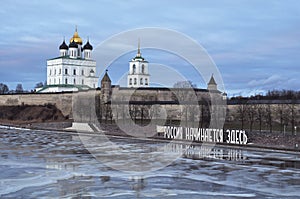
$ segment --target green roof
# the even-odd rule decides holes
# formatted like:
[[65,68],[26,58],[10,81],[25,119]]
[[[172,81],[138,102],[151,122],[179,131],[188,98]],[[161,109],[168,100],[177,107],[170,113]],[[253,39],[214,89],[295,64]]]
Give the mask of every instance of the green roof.
[[63,84],[58,84],[56,85],[48,85],[44,86],[41,90],[37,91],[40,92],[47,89],[48,88],[56,87],[71,88],[76,88],[80,91],[81,90],[87,90],[92,88],[86,85],[79,85]]
[[64,56],[61,56],[49,59],[48,60],[62,59],[66,59],[79,60],[91,61],[95,61],[96,60],[89,59],[85,59],[80,57],[78,58],[79,57],[75,58],[70,58],[70,56],[68,55]]

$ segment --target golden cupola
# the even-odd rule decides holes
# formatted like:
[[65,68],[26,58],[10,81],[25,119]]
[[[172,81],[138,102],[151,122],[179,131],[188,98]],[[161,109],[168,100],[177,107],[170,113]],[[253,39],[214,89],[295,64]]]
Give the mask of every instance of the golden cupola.
[[79,36],[77,31],[77,27],[76,26],[75,32],[73,36],[70,40],[70,43],[74,42],[73,41],[78,44],[81,45],[82,45],[82,40]]

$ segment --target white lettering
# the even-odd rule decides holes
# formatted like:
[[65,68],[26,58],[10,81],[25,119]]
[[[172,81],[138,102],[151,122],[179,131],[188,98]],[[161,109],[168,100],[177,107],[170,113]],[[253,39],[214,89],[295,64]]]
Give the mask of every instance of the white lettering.
[[192,140],[203,142],[213,142],[222,143],[224,142],[232,144],[247,144],[248,138],[246,132],[243,130],[228,130],[230,129],[225,130],[227,136],[225,139],[224,134],[224,130],[222,129],[197,128],[189,128],[179,127],[169,126],[165,126],[164,129],[164,138],[169,139],[179,139]]
[[226,133],[228,133],[228,136],[226,142],[229,143],[230,143],[231,138],[231,134],[230,130],[226,130]]
[[235,144],[239,144],[239,138],[238,140],[239,136],[239,130],[236,130],[235,133]]

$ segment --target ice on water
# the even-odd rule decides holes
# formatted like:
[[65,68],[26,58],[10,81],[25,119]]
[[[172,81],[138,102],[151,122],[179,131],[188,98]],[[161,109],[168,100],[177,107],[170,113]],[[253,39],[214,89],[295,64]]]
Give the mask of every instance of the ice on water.
[[[27,129],[0,127],[0,198],[39,198],[43,197],[56,198],[88,197],[95,198],[103,197],[112,198],[262,198],[269,197],[273,198],[296,197],[300,196],[300,168],[286,163],[287,161],[299,159],[299,155],[295,154],[255,151],[237,151],[236,157],[227,157],[233,152],[229,149],[216,148],[209,158],[197,157],[197,147],[190,150],[195,150],[195,154],[191,154],[175,159],[166,166],[154,171],[134,173],[120,171],[109,166],[93,155],[85,148],[77,135],[66,133],[50,131],[34,131]],[[110,140],[120,146],[123,152],[131,152],[141,154],[151,151],[155,153],[155,149],[164,144],[148,141],[112,138]],[[109,155],[110,145],[103,143],[98,145],[93,145],[99,156]],[[125,160],[116,151],[110,155],[116,156],[116,165],[125,165],[133,160]],[[164,166],[159,162],[151,162],[157,167]],[[171,154],[175,151],[164,150],[165,155]],[[147,163],[146,155],[143,164]],[[154,161],[154,158],[147,161]]]

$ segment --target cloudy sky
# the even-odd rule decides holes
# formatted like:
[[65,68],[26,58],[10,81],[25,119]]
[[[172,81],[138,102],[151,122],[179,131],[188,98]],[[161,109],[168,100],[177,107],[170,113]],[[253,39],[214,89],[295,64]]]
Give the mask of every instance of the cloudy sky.
[[[58,47],[65,36],[68,41],[73,34],[77,24],[79,34],[85,42],[88,37],[94,47],[116,34],[121,32],[138,28],[150,27],[165,28],[177,31],[186,35],[194,40],[204,47],[218,68],[222,76],[226,90],[230,96],[257,94],[272,89],[290,89],[299,90],[300,64],[300,0],[230,0],[226,1],[214,0],[201,1],[164,0],[139,1],[135,0],[93,0],[85,1],[74,0],[28,1],[2,0],[0,12],[1,21],[0,36],[0,81],[8,85],[10,89],[14,89],[18,83],[22,83],[24,88],[30,90],[38,82],[44,82],[46,78],[46,60],[58,56]],[[186,63],[170,54],[155,52],[145,49],[142,54],[150,62],[165,64],[178,69],[182,74]],[[114,63],[109,72],[115,83],[120,70],[126,72],[128,68],[128,61],[136,52],[132,52],[122,56]],[[191,75],[188,79],[194,82],[200,87],[204,86],[203,82]]]

